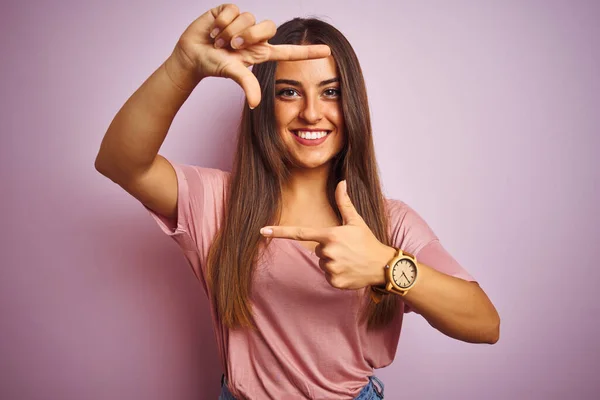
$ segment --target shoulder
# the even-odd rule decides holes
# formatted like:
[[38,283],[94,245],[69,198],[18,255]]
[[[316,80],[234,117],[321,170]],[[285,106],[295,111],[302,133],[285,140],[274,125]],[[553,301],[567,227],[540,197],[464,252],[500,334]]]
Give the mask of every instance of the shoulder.
[[385,201],[388,220],[390,237],[395,244],[404,248],[408,251],[412,250],[414,252],[418,251],[426,244],[438,238],[432,229],[422,216],[412,207],[405,202],[400,200],[386,198]]
[[223,190],[230,178],[231,173],[223,170],[213,168],[201,167],[196,165],[184,164],[172,164],[176,172],[180,187],[185,186],[192,194],[199,191],[204,192],[208,190],[216,191]]
[[227,181],[232,173],[214,168],[202,167],[194,165],[182,164],[174,164],[174,168],[182,171],[186,179],[190,180],[205,179],[220,180]]
[[401,214],[406,212],[408,208],[408,205],[404,202],[400,200],[389,198],[385,198],[385,206],[386,210],[388,213],[388,215],[397,214]]
[[403,201],[401,200],[386,198],[385,201],[385,207],[388,217],[390,221],[394,221],[400,223],[407,222],[420,216],[418,214],[413,208]]

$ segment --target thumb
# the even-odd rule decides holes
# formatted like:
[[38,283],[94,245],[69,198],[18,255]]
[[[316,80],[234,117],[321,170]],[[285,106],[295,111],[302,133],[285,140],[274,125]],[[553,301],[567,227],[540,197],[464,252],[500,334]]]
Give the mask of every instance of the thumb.
[[335,193],[336,202],[340,211],[343,221],[343,225],[351,224],[357,221],[362,219],[356,210],[350,198],[347,193],[347,184],[346,179],[338,183]]
[[257,79],[249,69],[241,63],[234,62],[222,70],[225,76],[235,81],[244,91],[250,108],[254,108],[259,105],[261,98],[261,89]]

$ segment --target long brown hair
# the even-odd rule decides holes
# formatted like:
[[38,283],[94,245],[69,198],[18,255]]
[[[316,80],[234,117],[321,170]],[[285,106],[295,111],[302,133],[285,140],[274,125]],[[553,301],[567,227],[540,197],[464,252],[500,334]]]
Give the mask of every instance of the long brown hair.
[[[276,62],[267,62],[253,67],[253,71],[261,87],[262,97],[260,105],[254,111],[244,107],[237,139],[237,147],[221,226],[209,251],[207,281],[212,292],[214,303],[222,324],[231,328],[242,327],[255,328],[249,297],[254,269],[260,253],[269,244],[259,231],[262,226],[276,225],[281,215],[281,189],[290,174],[289,166],[292,161],[276,129],[274,110]],[[388,221],[376,163],[365,83],[358,59],[350,44],[340,31],[322,20],[296,18],[281,25],[269,43],[274,44],[325,44],[330,47],[339,72],[346,141],[343,149],[334,158],[327,185],[327,196],[340,221],[341,217],[335,199],[335,188],[339,181],[346,179],[349,196],[357,210],[378,240],[389,246]],[[368,318],[368,329],[386,326],[400,310],[398,296],[387,296],[377,305],[369,299],[370,290],[366,290],[362,321]]]

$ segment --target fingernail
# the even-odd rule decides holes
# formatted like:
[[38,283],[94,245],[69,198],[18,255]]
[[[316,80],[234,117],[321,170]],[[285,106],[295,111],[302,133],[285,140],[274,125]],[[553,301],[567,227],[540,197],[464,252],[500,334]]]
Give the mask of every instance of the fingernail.
[[345,179],[343,182],[343,188],[344,194],[348,195],[347,194],[347,183]]
[[210,34],[210,37],[214,39],[218,34],[219,34],[220,30],[219,28],[215,28]]
[[260,231],[261,234],[266,235],[271,235],[273,232],[274,231],[270,228],[262,228]]
[[243,38],[238,36],[239,37],[234,38],[231,43],[232,48],[237,49],[241,47],[241,46],[244,42]]
[[224,39],[220,38],[215,42],[215,48],[219,48],[223,47],[223,46],[225,43]]

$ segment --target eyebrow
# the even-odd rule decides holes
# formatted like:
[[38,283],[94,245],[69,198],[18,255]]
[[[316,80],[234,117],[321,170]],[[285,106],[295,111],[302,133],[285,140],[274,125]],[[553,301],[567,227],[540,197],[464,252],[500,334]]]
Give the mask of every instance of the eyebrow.
[[[279,79],[275,81],[276,86],[278,84],[286,84],[294,86],[301,87],[302,86],[300,82],[294,80],[286,79]],[[319,83],[319,86],[324,86],[333,83],[338,82],[341,80],[337,77],[336,77],[326,80],[325,80]]]

